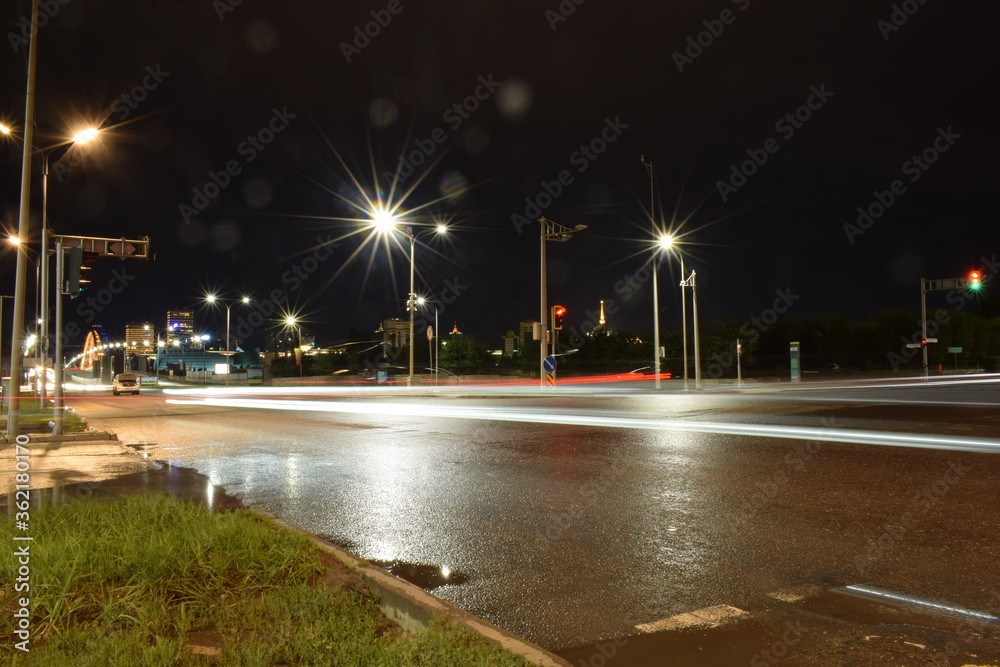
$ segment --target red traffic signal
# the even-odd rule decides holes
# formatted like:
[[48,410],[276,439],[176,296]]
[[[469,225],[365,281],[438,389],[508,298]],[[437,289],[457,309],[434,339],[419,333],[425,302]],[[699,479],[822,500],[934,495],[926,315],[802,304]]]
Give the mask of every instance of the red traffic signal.
[[970,288],[974,290],[979,289],[980,285],[981,285],[982,275],[980,271],[972,270],[968,275],[968,279]]
[[552,326],[553,330],[561,330],[563,327],[563,319],[567,309],[563,306],[559,305],[552,306]]

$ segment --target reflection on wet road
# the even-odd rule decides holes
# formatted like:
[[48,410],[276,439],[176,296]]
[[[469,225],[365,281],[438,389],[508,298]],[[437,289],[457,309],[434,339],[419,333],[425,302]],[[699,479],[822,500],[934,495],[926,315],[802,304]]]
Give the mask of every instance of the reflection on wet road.
[[[993,409],[967,407],[970,402],[1000,402],[993,384],[974,389],[976,401],[952,400],[974,390],[943,387],[917,399],[945,404],[863,404],[848,400],[762,395],[580,395],[480,397],[470,396],[267,396],[248,392],[236,399],[213,395],[213,405],[169,404],[148,393],[143,402],[91,397],[73,401],[96,427],[114,429],[125,443],[149,443],[152,456],[194,468],[248,503],[343,545],[367,559],[427,565],[462,573],[465,583],[443,582],[434,593],[547,648],[569,647],[603,637],[635,634],[635,626],[712,605],[727,604],[750,610],[766,605],[768,591],[811,584],[820,588],[866,583],[974,607],[981,606],[984,573],[1000,571],[995,484],[1000,468],[997,458]],[[882,389],[882,399],[914,397],[905,390]],[[904,532],[879,540],[909,513]],[[275,401],[242,408],[226,404],[232,400]],[[171,399],[202,401],[176,394]]]

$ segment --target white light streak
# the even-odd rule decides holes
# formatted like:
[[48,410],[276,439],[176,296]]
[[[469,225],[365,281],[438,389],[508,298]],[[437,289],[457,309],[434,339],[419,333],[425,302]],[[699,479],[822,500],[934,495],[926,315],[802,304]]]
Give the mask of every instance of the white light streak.
[[400,417],[448,418],[567,425],[592,427],[655,430],[678,432],[719,434],[871,445],[878,445],[974,452],[1000,453],[1000,440],[942,435],[926,435],[907,433],[795,426],[692,421],[618,416],[614,414],[591,414],[573,411],[551,412],[540,409],[462,406],[441,406],[424,402],[414,403],[353,401],[349,402],[205,397],[201,399],[166,399],[169,404],[202,404],[206,406],[372,415]]

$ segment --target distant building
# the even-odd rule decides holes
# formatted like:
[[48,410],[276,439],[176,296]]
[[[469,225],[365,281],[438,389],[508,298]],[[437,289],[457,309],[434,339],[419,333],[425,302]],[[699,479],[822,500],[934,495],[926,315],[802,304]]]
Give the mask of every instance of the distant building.
[[527,320],[519,322],[519,347],[522,348],[526,345],[526,342],[534,339],[534,326],[538,322],[534,320]]
[[142,355],[150,355],[155,353],[156,349],[155,331],[154,326],[147,322],[141,323],[133,322],[125,325],[125,343],[130,353]]
[[303,330],[297,325],[290,325],[284,320],[271,319],[267,323],[267,329],[265,333],[265,340],[264,351],[279,356],[287,356],[293,354],[296,347],[300,344],[299,337],[301,331],[302,343],[315,348],[315,336]]
[[194,311],[189,309],[173,309],[167,311],[166,330],[166,344],[171,347],[176,343],[183,347],[195,347],[200,346],[200,340],[196,340],[194,325]]
[[376,332],[384,343],[397,347],[403,347],[408,345],[409,341],[409,320],[405,320],[398,318],[389,318],[383,320],[380,327]]
[[519,341],[520,337],[512,331],[508,331],[503,337],[503,354],[508,357],[512,357],[520,350]]
[[598,333],[602,333],[607,334],[609,331],[606,326],[606,321],[604,307],[604,300],[600,300],[600,308],[599,321],[592,331],[588,332],[587,335],[592,335]]

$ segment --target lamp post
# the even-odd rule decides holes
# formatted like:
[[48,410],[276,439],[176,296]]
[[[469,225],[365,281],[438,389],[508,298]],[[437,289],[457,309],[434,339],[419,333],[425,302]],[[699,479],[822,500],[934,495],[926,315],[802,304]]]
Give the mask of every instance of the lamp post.
[[586,229],[586,225],[577,225],[572,228],[551,221],[544,217],[539,218],[540,228],[540,363],[540,387],[544,388],[546,384],[546,372],[544,367],[548,335],[549,316],[547,302],[546,241],[556,241],[565,242],[572,238],[574,233]]
[[[12,326],[11,361],[11,398],[8,408],[7,433],[8,440],[19,436],[20,406],[20,377],[23,367],[20,354],[14,354],[14,350],[20,351],[22,343],[22,331],[24,323],[25,291],[27,268],[27,259],[25,249],[19,246],[17,254],[15,278],[14,313]],[[29,41],[29,49],[26,81],[25,122],[24,141],[22,153],[22,168],[18,236],[23,239],[30,238],[30,219],[29,215],[31,164],[30,160],[33,141],[35,118],[35,83],[37,64],[37,31],[33,31]],[[32,26],[36,26],[39,15],[39,0],[32,0]]]
[[[40,282],[41,301],[40,308],[41,318],[39,335],[41,356],[43,360],[43,366],[48,358],[49,344],[49,283],[50,273],[48,255],[48,240],[49,232],[47,212],[48,208],[48,179],[50,168],[50,158],[55,149],[64,148],[68,152],[75,144],[83,144],[93,141],[99,134],[99,130],[91,127],[82,130],[76,133],[69,144],[58,144],[42,151],[42,220],[41,251],[39,264],[41,277]],[[57,285],[56,298],[61,300],[62,285]],[[44,401],[45,393],[44,383],[39,397]],[[57,336],[62,334],[57,331]]]
[[3,394],[2,381],[3,376],[2,369],[2,361],[3,357],[2,355],[3,347],[2,343],[3,337],[3,299],[13,299],[13,296],[4,295],[0,295],[0,406],[2,406],[2,400],[7,397]]
[[[232,303],[241,303],[245,305],[250,303],[250,298],[245,296],[237,300],[231,300],[225,304],[226,310],[226,337],[225,342],[226,346],[226,350],[225,354],[227,363],[226,386],[228,387],[230,382],[229,377],[231,369],[230,358],[230,314]],[[217,302],[221,303],[224,301],[211,293],[204,298],[208,303],[213,304]]]
[[[658,282],[659,248],[653,254],[653,278],[652,285],[654,320],[654,386],[658,391],[661,387],[661,365],[659,327]],[[647,161],[642,154],[639,161],[648,169],[650,185],[650,206],[649,213],[654,229],[659,229],[656,224],[654,190],[654,170],[652,161]],[[669,248],[673,242],[671,237],[661,236],[659,246],[661,248]]]
[[410,241],[410,280],[409,293],[407,301],[407,308],[409,312],[409,336],[408,340],[409,354],[409,374],[407,380],[407,387],[412,385],[414,373],[414,316],[416,295],[415,294],[415,251],[416,241],[419,236],[432,233],[440,235],[446,233],[448,228],[444,224],[439,224],[433,229],[429,229],[414,233],[412,226],[406,227],[405,232]]
[[659,239],[652,258],[653,266],[653,277],[652,282],[654,318],[654,363],[655,389],[661,389],[661,363],[659,326],[660,312],[658,304],[658,268],[660,261],[660,250],[670,250],[674,245],[674,238],[668,235],[663,235]]
[[[696,273],[693,269],[690,276],[680,282],[681,287],[690,287],[692,292],[694,328],[694,343],[695,365],[695,390],[701,390],[701,384],[700,352],[699,335],[699,328],[697,306],[696,277]],[[685,340],[685,381],[687,378],[686,338]],[[684,270],[682,265],[682,276]]]
[[302,342],[301,327],[297,323],[296,317],[288,316],[285,321],[286,326],[294,329],[297,333],[297,347],[299,350],[299,355],[298,359],[300,368],[300,379],[304,378],[304,352],[302,349]]

